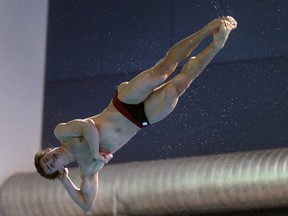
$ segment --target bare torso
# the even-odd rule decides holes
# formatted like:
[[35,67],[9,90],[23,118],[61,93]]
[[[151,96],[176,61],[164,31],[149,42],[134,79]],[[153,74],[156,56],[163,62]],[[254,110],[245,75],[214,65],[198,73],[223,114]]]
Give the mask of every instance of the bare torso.
[[111,101],[107,108],[103,112],[98,115],[90,117],[95,123],[96,128],[99,132],[99,140],[100,152],[104,152],[113,154],[117,151],[131,139],[131,138],[141,129],[125,117],[116,109]]
[[[113,154],[117,151],[131,139],[139,130],[141,129],[125,117],[116,109],[111,100],[111,102],[105,110],[99,114],[88,118],[91,119],[95,122],[95,128],[99,133],[99,151],[102,156],[109,153]],[[93,166],[93,158],[89,149],[87,141],[82,137],[70,137],[61,143],[68,148],[70,153],[74,154],[74,158],[78,165],[83,176],[84,174],[90,173]]]

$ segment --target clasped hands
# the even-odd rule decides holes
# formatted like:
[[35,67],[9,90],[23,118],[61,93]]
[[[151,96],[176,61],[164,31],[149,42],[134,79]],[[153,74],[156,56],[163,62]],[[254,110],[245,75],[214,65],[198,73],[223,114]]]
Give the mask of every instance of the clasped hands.
[[105,163],[103,164],[107,164],[113,157],[113,155],[109,153],[103,152],[99,152],[98,156],[96,156],[93,160],[94,162],[99,161]]

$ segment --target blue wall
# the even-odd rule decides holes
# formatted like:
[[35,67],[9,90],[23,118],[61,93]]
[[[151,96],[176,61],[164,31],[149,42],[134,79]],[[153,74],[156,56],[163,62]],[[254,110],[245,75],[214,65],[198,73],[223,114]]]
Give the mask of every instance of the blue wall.
[[269,57],[279,57],[287,55],[288,44],[287,39],[288,30],[287,25],[287,1],[283,0],[230,1],[184,0],[175,1],[171,0],[153,1],[135,1],[131,0],[119,1],[75,1],[55,1],[50,1],[50,11],[48,35],[47,70],[47,81],[75,79],[86,77],[94,77],[98,75],[136,73],[152,65],[163,56],[170,46],[201,28],[220,14],[230,14],[238,20],[238,29],[233,34],[223,52],[213,62],[237,61]]

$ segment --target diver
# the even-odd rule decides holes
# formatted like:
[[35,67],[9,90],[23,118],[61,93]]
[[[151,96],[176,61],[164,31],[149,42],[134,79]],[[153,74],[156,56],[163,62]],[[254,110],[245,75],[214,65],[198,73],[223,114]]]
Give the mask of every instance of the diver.
[[[237,27],[237,23],[234,18],[228,16],[215,19],[202,29],[179,42],[170,48],[164,58],[160,60],[157,64],[141,73],[128,82],[121,83],[117,88],[115,95],[111,102],[105,110],[94,116],[83,119],[76,119],[66,123],[61,123],[56,126],[54,133],[61,145],[58,147],[41,150],[36,153],[34,160],[35,166],[40,175],[49,179],[59,179],[70,196],[84,211],[89,211],[93,206],[97,197],[98,187],[98,173],[108,161],[112,159],[114,153],[123,146],[142,128],[160,121],[166,117],[174,110],[179,98],[190,85],[193,81],[205,68],[219,51],[223,48],[228,37],[231,31]],[[75,185],[70,178],[66,165],[75,161],[80,168],[81,184],[80,189]],[[205,48],[195,56],[190,57],[190,55],[200,42],[209,36],[213,36],[213,41]],[[179,73],[174,77],[168,81],[165,80],[173,73],[179,63],[189,57],[189,58]]]

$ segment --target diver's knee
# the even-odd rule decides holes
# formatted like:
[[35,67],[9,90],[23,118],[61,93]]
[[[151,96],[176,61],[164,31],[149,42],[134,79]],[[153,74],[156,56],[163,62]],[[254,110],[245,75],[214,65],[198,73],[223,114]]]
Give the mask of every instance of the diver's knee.
[[166,75],[167,77],[172,73],[173,73],[177,66],[177,63],[174,62],[169,60],[169,59],[165,57],[166,58],[161,59],[153,68],[155,73],[159,74],[160,75]]

